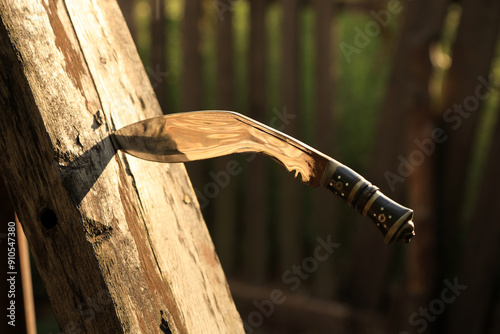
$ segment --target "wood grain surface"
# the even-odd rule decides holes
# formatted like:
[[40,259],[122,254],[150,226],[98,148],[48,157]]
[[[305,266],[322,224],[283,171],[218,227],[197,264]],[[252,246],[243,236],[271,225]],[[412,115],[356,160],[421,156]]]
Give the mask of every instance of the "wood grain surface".
[[170,165],[143,161],[117,152],[108,137],[112,131],[135,121],[162,114],[116,0],[21,1],[0,0],[0,132],[0,169],[26,234],[34,259],[46,286],[62,331],[66,333],[243,333],[243,328],[188,177],[182,164]]

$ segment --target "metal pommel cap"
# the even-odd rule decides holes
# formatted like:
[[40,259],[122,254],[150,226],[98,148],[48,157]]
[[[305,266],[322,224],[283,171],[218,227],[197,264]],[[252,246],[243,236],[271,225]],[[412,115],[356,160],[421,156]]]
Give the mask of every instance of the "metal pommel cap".
[[393,240],[398,240],[408,243],[414,235],[413,210],[403,206],[394,201],[379,191],[377,187],[373,185],[353,170],[341,164],[334,160],[330,161],[330,173],[331,177],[324,183],[325,187],[334,193],[350,206],[354,208],[362,214],[369,217],[374,223],[383,236],[386,244],[390,244]]

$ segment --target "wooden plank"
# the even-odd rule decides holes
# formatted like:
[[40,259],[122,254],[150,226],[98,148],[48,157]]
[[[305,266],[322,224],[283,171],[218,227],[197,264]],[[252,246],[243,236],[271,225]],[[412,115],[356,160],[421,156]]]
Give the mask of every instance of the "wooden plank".
[[160,115],[161,111],[116,1],[23,1],[1,0],[0,5],[0,65],[3,70],[0,79],[0,124],[2,135],[0,143],[2,173],[22,223],[36,263],[51,299],[56,316],[63,331],[94,333],[156,333],[160,330],[175,333],[206,332],[243,332],[241,321],[229,294],[226,282],[183,166],[151,163],[116,153],[108,136],[110,131],[140,119]]
[[[245,197],[243,211],[243,264],[243,274],[251,282],[265,282],[269,251],[268,216],[269,218],[268,189],[267,185],[269,174],[269,163],[265,157],[246,156],[246,160],[251,159],[245,172]],[[266,56],[267,52],[266,41],[266,18],[267,0],[256,0],[250,2],[250,34],[249,57],[249,109],[247,114],[251,117],[262,122],[266,122]]]

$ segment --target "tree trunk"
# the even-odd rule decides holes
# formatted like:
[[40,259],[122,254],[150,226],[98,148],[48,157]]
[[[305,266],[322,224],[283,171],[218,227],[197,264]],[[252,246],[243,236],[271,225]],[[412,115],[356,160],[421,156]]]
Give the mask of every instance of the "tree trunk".
[[2,72],[0,79],[0,153],[1,171],[28,240],[36,264],[46,287],[61,328],[64,332],[107,333],[158,333],[243,332],[242,323],[229,294],[226,281],[191,187],[182,164],[172,165],[147,162],[116,152],[109,138],[110,131],[144,118],[162,115],[159,106],[116,1],[80,1],[2,0],[0,4],[0,65]]

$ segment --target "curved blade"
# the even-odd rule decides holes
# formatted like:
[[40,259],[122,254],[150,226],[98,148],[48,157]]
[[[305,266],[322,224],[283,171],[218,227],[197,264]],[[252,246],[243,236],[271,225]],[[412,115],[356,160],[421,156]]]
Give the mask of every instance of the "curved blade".
[[195,111],[197,112],[178,113],[152,118],[129,125],[116,131],[113,135],[115,141],[121,149],[130,154],[143,159],[159,162],[186,162],[212,158],[237,153],[243,153],[254,152],[269,156],[280,163],[297,178],[312,186],[318,186],[322,184],[322,179],[332,159],[316,150],[287,135],[235,112],[223,111]]

